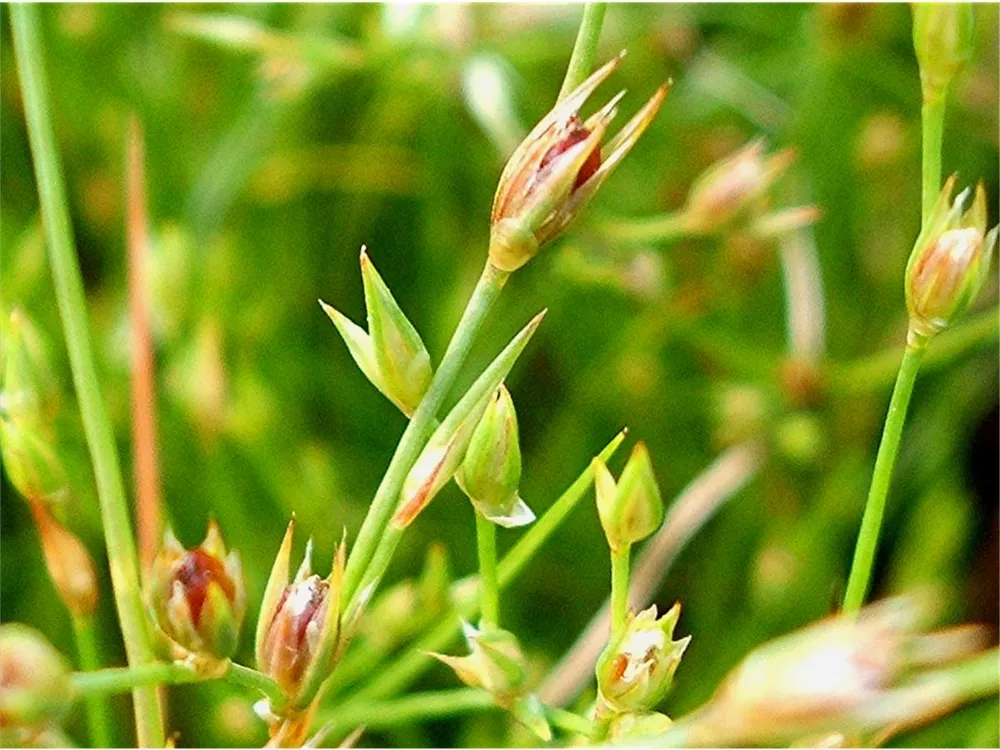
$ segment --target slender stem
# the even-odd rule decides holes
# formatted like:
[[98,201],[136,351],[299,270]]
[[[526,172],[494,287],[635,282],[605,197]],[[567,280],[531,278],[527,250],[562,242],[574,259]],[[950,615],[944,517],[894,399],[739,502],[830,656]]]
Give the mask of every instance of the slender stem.
[[[72,621],[79,659],[79,666],[82,672],[93,672],[100,669],[101,663],[92,614],[88,615],[74,615]],[[91,746],[101,748],[110,748],[116,745],[112,738],[106,704],[101,694],[87,695],[84,702]]]
[[230,663],[228,671],[223,675],[223,679],[230,683],[253,689],[267,697],[271,705],[272,711],[279,712],[282,708],[285,700],[283,691],[277,683],[265,674],[236,663]]
[[[138,583],[137,557],[113,434],[101,395],[91,347],[83,285],[69,216],[60,160],[53,131],[37,7],[31,3],[10,5],[16,55],[29,137],[56,294],[85,432],[93,463],[116,604],[129,662],[133,667],[153,660]],[[154,689],[134,691],[137,737],[140,746],[162,746],[165,736]]]
[[922,117],[922,223],[925,223],[938,197],[940,191],[942,170],[942,146],[947,89],[931,89],[925,87],[921,113]]
[[639,218],[610,220],[602,223],[599,227],[602,234],[609,239],[619,242],[633,244],[656,242],[671,242],[684,237],[698,234],[687,220],[684,212],[675,212]]
[[551,724],[569,733],[589,738],[593,737],[595,730],[594,722],[584,717],[562,709],[548,706],[544,708],[546,717]]
[[84,696],[121,693],[143,686],[154,686],[160,684],[182,684],[202,681],[206,678],[189,667],[179,663],[154,662],[131,667],[110,668],[87,672],[78,672],[73,674],[71,680],[74,689]]
[[[434,661],[426,654],[444,649],[462,632],[459,618],[469,620],[479,611],[478,592],[474,598],[460,602],[456,607],[458,618],[445,618],[386,667],[376,673],[374,677],[351,698],[349,703],[386,698],[397,693],[410,684]],[[589,461],[587,467],[542,517],[537,520],[498,565],[498,584],[501,590],[511,584],[550,537],[555,533],[571,512],[585,498],[594,478]],[[625,431],[621,431],[600,453],[598,457],[607,462],[624,440]],[[457,594],[456,588],[461,584],[456,584],[452,591]]]
[[477,547],[479,563],[479,586],[482,615],[481,620],[481,628],[499,628],[499,588],[497,574],[496,526],[477,511],[475,511],[477,539]]
[[628,612],[628,597],[631,545],[623,545],[622,548],[611,550],[611,616],[610,625],[612,638],[618,636],[624,628]]
[[346,566],[343,593],[343,601],[347,612],[364,580],[378,580],[368,571],[380,546],[379,563],[386,565],[401,535],[386,528],[396,504],[406,476],[431,432],[436,415],[454,382],[479,331],[509,275],[487,262],[486,266],[427,391],[405,430],[361,527]]
[[846,612],[856,612],[861,608],[867,592],[874,562],[889,487],[908,407],[915,381],[926,347],[925,341],[907,346],[900,366],[892,395],[876,460],[871,486],[864,512],[848,582],[843,607]]
[[587,77],[593,69],[596,57],[597,46],[606,11],[606,2],[587,3],[584,7],[583,15],[562,87],[557,98],[562,99],[580,85]]
[[338,737],[362,725],[370,729],[381,729],[428,719],[441,718],[470,713],[494,710],[496,705],[491,695],[483,690],[466,688],[424,692],[393,700],[354,703],[325,711],[318,716],[317,723],[322,727],[320,733],[329,737]]

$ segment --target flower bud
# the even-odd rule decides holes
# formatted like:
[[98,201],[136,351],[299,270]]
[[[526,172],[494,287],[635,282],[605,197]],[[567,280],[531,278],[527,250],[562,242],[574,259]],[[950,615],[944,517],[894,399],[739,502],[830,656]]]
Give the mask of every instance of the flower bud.
[[79,539],[54,518],[45,504],[31,500],[30,503],[40,537],[43,553],[49,573],[64,604],[75,617],[93,613],[98,601],[98,587],[96,574],[90,554]]
[[612,550],[633,544],[646,538],[657,529],[662,521],[664,512],[662,500],[645,443],[637,443],[617,484],[603,462],[596,458],[593,463],[598,512],[605,535]]
[[578,114],[580,108],[595,90],[614,70],[622,59],[620,55],[596,71],[576,89],[563,98],[533,129],[511,156],[500,178],[491,213],[490,263],[501,270],[511,272],[519,268],[536,254],[540,247],[558,235],[577,215],[637,141],[654,117],[667,92],[667,85],[662,86],[633,119],[602,149],[601,144],[608,126],[617,114],[617,105],[625,92],[619,94],[600,110],[584,122]]
[[651,710],[661,701],[668,691],[680,660],[691,639],[689,635],[677,641],[671,639],[680,614],[679,602],[659,619],[655,604],[637,615],[630,613],[622,633],[608,645],[598,661],[596,672],[600,696],[607,707],[616,712],[641,712]]
[[719,229],[755,207],[759,207],[762,199],[773,184],[787,169],[794,159],[794,152],[789,149],[765,158],[763,140],[755,140],[737,152],[708,168],[693,184],[690,190],[684,214],[686,222],[694,232],[705,233]]
[[921,80],[924,87],[925,95],[943,93],[953,77],[961,71],[971,58],[973,50],[973,7],[967,3],[914,3],[912,7],[913,17],[913,44],[920,67]]
[[524,526],[534,520],[534,514],[518,494],[522,466],[516,413],[509,392],[502,384],[494,394],[473,433],[462,465],[460,485],[472,501],[478,512],[491,521],[505,527]]
[[471,653],[467,656],[457,657],[434,653],[430,654],[452,668],[462,682],[471,687],[482,688],[502,701],[521,694],[526,676],[524,658],[516,636],[508,631],[495,628],[480,630],[469,624],[463,623],[463,633]]
[[321,305],[342,336],[353,358],[367,378],[405,414],[411,416],[429,386],[433,374],[428,353],[418,333],[402,311],[368,257],[366,249],[363,245],[360,258],[369,328],[367,333],[333,308],[320,301]]
[[293,709],[302,709],[310,704],[338,656],[338,641],[342,638],[340,605],[341,587],[347,544],[343,541],[336,552],[330,575],[324,580],[311,571],[312,541],[308,541],[302,562],[293,580],[288,580],[290,556],[294,527],[293,520],[289,525],[269,578],[261,608],[256,635],[256,655],[258,668],[277,682],[285,693]]
[[946,183],[915,244],[906,268],[906,299],[909,312],[911,333],[919,339],[933,335],[944,329],[974,301],[986,279],[997,240],[997,227],[986,233],[987,212],[985,191],[981,184],[977,187],[975,198],[970,208],[962,213],[969,190],[964,191],[948,206],[957,177],[952,176]]
[[203,544],[191,550],[185,550],[169,530],[165,533],[163,545],[153,562],[149,582],[149,597],[156,624],[164,635],[169,638],[178,658],[194,655],[220,659],[230,658],[238,646],[239,632],[246,609],[245,585],[238,553],[234,551],[227,554],[217,523],[211,521]]
[[55,723],[65,716],[74,701],[68,664],[61,654],[36,630],[18,623],[0,624],[0,726],[4,731],[13,730],[17,733],[14,739],[20,738],[30,740],[30,735],[21,738],[21,732],[30,729],[41,729],[47,724]]

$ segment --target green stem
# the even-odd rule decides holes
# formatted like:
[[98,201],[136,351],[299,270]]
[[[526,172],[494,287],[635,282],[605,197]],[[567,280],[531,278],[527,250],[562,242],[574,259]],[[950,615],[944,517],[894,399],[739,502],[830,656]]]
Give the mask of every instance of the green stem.
[[628,611],[628,599],[631,545],[624,545],[620,548],[611,552],[611,605],[610,616],[611,637],[613,638],[619,635],[625,627]]
[[947,88],[929,90],[925,86],[921,115],[922,113],[922,224],[925,224],[940,192],[942,169],[942,147]]
[[[344,578],[343,601],[348,612],[363,581],[377,581],[392,555],[401,534],[387,527],[390,516],[394,510],[405,478],[430,434],[435,419],[483,323],[509,276],[487,262],[486,266],[427,391],[405,430],[361,527],[348,559]],[[381,570],[372,563],[377,562]]]
[[354,703],[322,712],[317,719],[321,734],[338,738],[362,725],[369,729],[382,729],[423,720],[449,717],[469,713],[495,710],[496,705],[491,695],[483,690],[467,688],[420,693],[393,700]]
[[593,737],[595,730],[594,722],[584,717],[563,709],[547,706],[545,706],[545,714],[550,724],[563,730],[568,733],[582,736],[589,739]]
[[675,212],[639,218],[610,220],[602,223],[599,227],[602,234],[609,239],[618,242],[632,244],[666,242],[672,242],[685,237],[698,234],[690,224],[684,212]]
[[[79,659],[80,670],[84,672],[93,672],[100,669],[101,663],[92,614],[88,615],[73,616],[72,621]],[[112,739],[106,704],[101,695],[96,694],[86,696],[85,703],[86,715],[91,746],[101,748],[110,748],[116,745]]]
[[877,456],[870,490],[863,516],[847,587],[843,607],[845,612],[857,612],[863,604],[869,584],[885,508],[886,500],[908,407],[915,381],[926,347],[926,341],[922,340],[907,345],[898,373],[891,399]]
[[475,511],[477,539],[477,547],[479,563],[479,585],[482,616],[481,621],[481,628],[499,628],[499,588],[497,574],[496,526],[477,511]]
[[606,11],[606,3],[588,3],[584,6],[583,15],[562,87],[558,96],[560,100],[579,86],[588,76],[594,67],[598,42]]
[[139,687],[163,684],[182,684],[203,681],[204,677],[189,667],[178,663],[154,662],[132,667],[110,668],[89,672],[79,672],[72,675],[71,681],[75,690],[85,696],[123,693]]
[[271,710],[277,713],[281,711],[285,700],[283,691],[277,683],[265,674],[236,663],[230,663],[229,668],[223,677],[227,682],[255,690],[267,697],[271,705]]
[[[427,652],[443,651],[462,632],[460,619],[471,620],[479,610],[478,592],[473,598],[460,602],[456,607],[457,618],[445,618],[386,667],[381,670],[344,705],[352,705],[356,702],[384,699],[401,691],[434,662]],[[588,466],[541,518],[536,521],[498,565],[498,585],[502,591],[515,580],[534,556],[558,529],[572,511],[585,498],[593,480],[592,467]],[[607,462],[624,440],[625,431],[621,431],[600,453],[598,457]],[[454,594],[460,584],[452,588]]]
[[[129,663],[135,667],[153,660],[138,583],[137,557],[112,428],[101,396],[89,335],[84,291],[69,214],[61,165],[53,131],[37,6],[25,3],[10,5],[15,50],[44,226],[58,305],[87,441],[93,463],[116,604]],[[164,733],[155,690],[149,688],[135,691],[133,697],[139,746],[163,746]]]

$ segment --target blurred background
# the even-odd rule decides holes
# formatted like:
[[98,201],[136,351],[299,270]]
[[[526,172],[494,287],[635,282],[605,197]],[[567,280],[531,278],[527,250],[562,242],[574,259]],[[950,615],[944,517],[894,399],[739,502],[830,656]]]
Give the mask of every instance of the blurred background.
[[[315,538],[323,573],[343,528],[355,533],[406,421],[363,377],[319,305],[320,297],[360,322],[365,317],[357,254],[362,244],[438,360],[485,260],[491,199],[502,164],[524,133],[550,108],[560,87],[580,17],[579,5],[200,5],[47,5],[42,12],[54,113],[106,402],[114,420],[127,483],[132,477],[124,190],[126,124],[134,112],[145,128],[151,242],[149,271],[163,508],[182,542],[195,545],[213,516],[245,562],[251,606],[239,658],[252,663],[252,629],[267,573],[290,513]],[[684,602],[678,633],[694,635],[664,710],[676,716],[704,702],[724,674],[753,646],[830,612],[842,595],[906,320],[902,278],[920,213],[920,88],[907,5],[711,5],[612,5],[606,14],[599,60],[628,48],[628,56],[598,99],[627,86],[622,123],[669,77],[675,85],[657,119],[579,223],[512,279],[465,371],[464,384],[543,306],[550,314],[507,382],[518,409],[524,458],[523,496],[540,515],[622,426],[647,442],[667,503],[724,451],[752,439],[764,447],[740,490],[687,545],[656,592],[658,605]],[[877,596],[934,584],[948,620],[998,623],[998,372],[995,273],[970,317],[994,329],[987,342],[920,374],[904,438],[876,572]],[[86,542],[102,570],[101,641],[107,663],[124,663],[111,600],[93,480],[72,388],[41,230],[7,13],[0,16],[2,311],[24,308],[52,345],[53,373],[65,390],[56,447],[71,471],[72,493],[57,513]],[[771,192],[774,207],[816,205],[823,217],[810,228],[772,238],[737,227],[709,238],[616,242],[605,227],[680,208],[697,174],[758,136],[773,150],[792,146],[798,159]],[[506,625],[519,635],[539,679],[559,660],[608,594],[609,559],[590,497],[501,599]],[[977,5],[976,55],[951,90],[944,141],[944,170],[987,185],[991,226],[998,221],[998,10]],[[46,573],[29,511],[4,478],[2,506],[2,617],[36,625],[65,653],[74,653],[70,625]],[[171,721],[180,745],[247,745],[267,739],[244,696],[218,684],[171,688]],[[430,543],[442,542],[456,577],[475,571],[475,544],[470,503],[451,485],[408,532],[389,573],[392,580],[418,575]],[[422,745],[532,743],[500,713],[367,734],[361,744]],[[996,706],[979,704],[894,743],[987,746],[999,743]],[[454,687],[454,675],[441,666],[429,670],[414,689]],[[521,533],[500,532],[501,555]],[[128,700],[114,703],[127,726]]]

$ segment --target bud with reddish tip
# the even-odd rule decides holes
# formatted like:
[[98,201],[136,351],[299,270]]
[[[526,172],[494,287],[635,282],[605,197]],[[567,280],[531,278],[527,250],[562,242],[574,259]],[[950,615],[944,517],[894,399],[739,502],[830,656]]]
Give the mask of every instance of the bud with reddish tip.
[[74,700],[68,664],[61,654],[36,630],[18,623],[0,624],[0,731],[3,746],[17,746],[29,742],[36,733],[61,720],[68,712]]
[[596,71],[576,89],[565,97],[537,124],[511,156],[500,178],[491,213],[490,261],[496,268],[509,272],[517,270],[535,255],[542,245],[554,238],[573,220],[634,145],[653,119],[667,93],[667,85],[662,86],[633,119],[602,148],[606,129],[617,113],[617,105],[625,92],[620,93],[601,109],[585,121],[579,117],[579,109],[596,89],[614,70],[622,59],[621,54]]
[[312,542],[308,541],[303,560],[293,580],[289,581],[291,547],[294,530],[293,520],[289,524],[266,587],[256,632],[256,656],[258,669],[274,679],[285,693],[290,707],[295,710],[307,707],[315,697],[323,680],[327,677],[338,655],[343,637],[340,606],[341,588],[346,552],[346,542],[341,542],[335,555],[330,575],[324,579],[311,571]]
[[908,262],[905,278],[906,299],[910,317],[911,343],[918,343],[944,329],[974,301],[986,279],[997,240],[997,226],[987,233],[987,214],[985,190],[981,184],[977,186],[974,200],[968,210],[962,211],[970,190],[966,190],[950,201],[957,178],[953,175],[946,183],[917,240]]
[[680,615],[680,606],[678,602],[663,617],[658,617],[655,604],[638,614],[630,613],[625,626],[620,635],[609,643],[598,662],[596,672],[600,695],[605,707],[614,712],[642,712],[652,710],[666,695],[682,656],[690,641],[690,635],[674,642],[673,633]]
[[164,542],[152,565],[149,581],[149,598],[155,621],[160,630],[169,640],[176,658],[185,658],[189,656],[228,659],[235,652],[246,607],[245,585],[238,553],[234,551],[227,553],[217,523],[211,521],[203,544],[187,551],[169,530],[165,533]]

